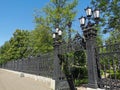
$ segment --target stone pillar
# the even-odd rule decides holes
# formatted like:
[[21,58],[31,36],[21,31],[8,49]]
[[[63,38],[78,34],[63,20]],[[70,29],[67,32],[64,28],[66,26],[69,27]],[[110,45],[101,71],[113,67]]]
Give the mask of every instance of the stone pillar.
[[97,30],[93,29],[95,28],[89,27],[85,29],[84,28],[83,33],[84,34],[86,41],[86,46],[87,58],[87,62],[88,66],[87,64],[88,68],[88,87],[93,88],[98,88],[97,81],[97,67],[96,63],[95,50],[95,44],[96,40]]

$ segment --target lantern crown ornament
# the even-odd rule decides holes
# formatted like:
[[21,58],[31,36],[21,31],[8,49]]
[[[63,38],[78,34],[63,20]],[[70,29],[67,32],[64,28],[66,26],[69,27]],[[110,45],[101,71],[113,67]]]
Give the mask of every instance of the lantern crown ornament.
[[100,17],[100,10],[97,8],[92,11],[92,8],[90,7],[88,7],[85,9],[86,15],[85,17],[83,16],[79,18],[80,25],[83,30],[87,30],[85,29],[87,28],[90,27],[88,28],[95,26],[93,25],[98,25]]
[[53,40],[54,39],[58,38],[62,36],[62,30],[57,27],[55,30],[55,31],[52,36]]

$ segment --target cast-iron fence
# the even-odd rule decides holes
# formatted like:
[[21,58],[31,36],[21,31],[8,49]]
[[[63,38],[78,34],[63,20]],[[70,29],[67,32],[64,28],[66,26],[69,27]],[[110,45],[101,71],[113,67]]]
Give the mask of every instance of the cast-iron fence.
[[97,66],[98,76],[98,85],[100,88],[104,88],[110,90],[120,90],[120,43],[117,43],[117,42],[113,44],[112,43],[106,44],[102,46],[96,48],[96,56],[97,64],[98,68]]
[[24,58],[16,60],[13,60],[9,61],[2,65],[2,68],[8,69],[16,71],[23,72],[27,73],[34,74],[47,77],[53,77],[53,53],[46,53],[48,54],[41,55],[34,57],[32,57],[32,56],[28,58]]

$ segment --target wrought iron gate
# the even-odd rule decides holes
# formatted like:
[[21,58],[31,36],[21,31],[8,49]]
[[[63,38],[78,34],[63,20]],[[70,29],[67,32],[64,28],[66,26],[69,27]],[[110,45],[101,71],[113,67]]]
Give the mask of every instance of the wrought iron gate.
[[[74,39],[69,41],[66,43],[65,41],[61,42],[61,44],[59,46],[58,55],[60,62],[61,68],[64,73],[66,77],[68,82],[71,89],[71,90],[75,90],[73,82],[73,78],[75,77],[72,72],[72,71],[75,67],[80,68],[85,68],[86,70],[81,71],[81,73],[86,73],[86,76],[87,76],[86,62],[86,58],[84,57],[86,57],[85,52],[85,42],[83,38],[81,37],[79,33],[76,34]],[[81,75],[83,74],[79,74],[78,77],[86,77],[84,76]]]

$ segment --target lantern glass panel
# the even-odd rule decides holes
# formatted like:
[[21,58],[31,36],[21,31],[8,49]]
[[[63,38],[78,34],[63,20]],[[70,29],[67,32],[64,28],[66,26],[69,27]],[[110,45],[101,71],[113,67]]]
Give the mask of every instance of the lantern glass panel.
[[53,37],[54,38],[56,38],[56,34],[54,32]]
[[86,10],[87,17],[90,17],[92,14],[92,9],[90,7],[86,7],[88,8],[84,10]]
[[62,31],[60,29],[58,32],[59,37],[60,36],[62,35]]
[[80,19],[80,23],[81,25],[85,25],[85,17],[81,17]]
[[58,33],[59,29],[60,28],[56,28],[56,33]]
[[100,15],[99,10],[95,10],[94,13],[94,17],[95,19],[99,18]]

